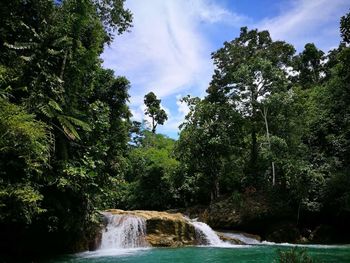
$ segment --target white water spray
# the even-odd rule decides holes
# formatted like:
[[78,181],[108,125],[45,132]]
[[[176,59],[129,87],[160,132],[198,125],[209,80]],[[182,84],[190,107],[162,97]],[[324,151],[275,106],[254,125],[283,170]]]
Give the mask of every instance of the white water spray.
[[146,247],[147,243],[145,239],[146,233],[146,224],[144,219],[142,218],[130,215],[119,215],[105,214],[108,220],[108,222],[105,230],[102,234],[101,244],[100,249],[108,249],[131,248],[135,248]]
[[202,222],[200,222],[192,221],[192,223],[195,228],[197,239],[198,240],[206,245],[212,246],[225,247],[231,247],[232,245],[228,243],[221,240],[212,228],[206,224]]
[[223,235],[229,237],[229,238],[233,238],[238,240],[246,244],[252,245],[261,244],[261,240],[260,242],[259,240],[248,236],[243,233],[238,233],[222,232]]

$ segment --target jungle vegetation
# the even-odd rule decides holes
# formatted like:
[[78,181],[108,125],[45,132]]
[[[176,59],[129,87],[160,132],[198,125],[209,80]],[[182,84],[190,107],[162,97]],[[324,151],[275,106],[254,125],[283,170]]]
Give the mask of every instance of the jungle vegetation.
[[102,67],[100,56],[105,45],[132,28],[132,12],[124,7],[124,0],[3,0],[0,4],[0,228],[3,235],[0,242],[0,251],[19,249],[35,253],[35,248],[50,252],[77,251],[92,237],[99,220],[99,211],[113,207],[125,209],[151,209],[160,210],[209,204],[220,198],[240,195],[250,189],[276,199],[292,209],[299,218],[301,213],[314,213],[344,225],[350,218],[350,12],[340,19],[341,42],[337,48],[325,53],[312,43],[306,43],[304,50],[298,54],[292,45],[282,41],[274,41],[268,32],[243,27],[236,38],[223,44],[222,48],[212,53],[215,69],[205,97],[201,98],[187,96],[183,98],[190,110],[180,129],[179,140],[174,140],[156,132],[157,125],[165,124],[167,116],[154,92],[145,95],[146,114],[152,119],[151,125],[133,121],[128,105],[130,84],[127,78]]

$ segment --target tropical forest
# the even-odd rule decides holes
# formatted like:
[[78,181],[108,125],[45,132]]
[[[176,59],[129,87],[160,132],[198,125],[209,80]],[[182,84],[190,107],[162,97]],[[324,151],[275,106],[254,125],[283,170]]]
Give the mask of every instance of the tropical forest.
[[[240,24],[235,34],[224,34],[220,45],[206,54],[209,58],[210,75],[201,94],[184,91],[177,102],[187,108],[184,117],[174,129],[175,136],[162,132],[173,116],[167,107],[166,86],[138,90],[139,104],[142,109],[142,118],[138,118],[133,109],[133,83],[120,67],[110,68],[106,66],[104,52],[112,46],[118,50],[118,42],[137,29],[138,13],[123,0],[0,0],[0,262],[219,262],[350,262],[350,5],[336,19],[337,44],[328,50],[318,48],[316,40],[302,43],[302,48],[274,36],[269,30]],[[144,4],[151,10],[155,0]],[[148,74],[140,72],[139,79]]]

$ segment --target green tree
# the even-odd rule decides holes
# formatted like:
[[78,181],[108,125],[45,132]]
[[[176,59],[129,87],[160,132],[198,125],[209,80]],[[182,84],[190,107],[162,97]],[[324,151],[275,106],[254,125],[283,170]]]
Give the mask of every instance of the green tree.
[[326,65],[329,69],[328,73],[327,80],[319,91],[313,96],[318,112],[311,118],[310,123],[309,146],[315,152],[312,157],[312,161],[317,168],[325,174],[326,184],[324,191],[323,201],[327,214],[334,215],[339,225],[347,229],[345,221],[349,219],[349,207],[350,195],[349,176],[350,144],[350,84],[350,53],[348,33],[350,26],[349,22],[350,12],[341,18],[341,30],[343,40],[338,49],[334,50],[329,54],[330,58]]
[[50,152],[52,143],[48,126],[41,122],[36,120],[34,115],[28,113],[24,108],[8,102],[7,100],[0,99],[0,174],[0,224],[9,223],[17,223],[30,224],[39,215],[45,211],[42,205],[43,196],[40,192],[40,188],[45,181],[43,171],[49,164]]
[[340,28],[341,36],[344,42],[349,44],[350,42],[350,16],[348,12],[347,14],[341,17],[340,24]]
[[160,134],[155,134],[149,131],[145,130],[139,145],[131,149],[129,154],[130,166],[130,170],[126,179],[130,184],[128,202],[128,208],[137,209],[166,209],[173,208],[176,203],[179,202],[178,189],[174,185],[174,178],[177,172],[179,162],[175,159],[173,154],[175,142],[174,140]]
[[158,100],[156,96],[153,92],[149,92],[149,93],[145,95],[144,102],[146,106],[145,113],[146,114],[152,119],[152,124],[151,122],[152,128],[152,133],[156,133],[156,128],[158,124],[163,125],[164,123],[168,118],[166,113],[164,109],[162,109],[160,105],[161,101],[159,98]]
[[[240,146],[239,140],[241,117],[228,103],[216,103],[210,102],[206,99],[202,100],[195,98],[185,97],[184,101],[188,103],[190,111],[181,127],[180,137],[176,148],[178,157],[184,167],[184,176],[182,181],[185,186],[191,181],[194,189],[198,187],[198,193],[192,194],[199,202],[204,203],[208,200],[213,201],[220,195],[220,182],[226,174],[225,171],[227,168],[228,164],[238,164],[230,158],[239,152]],[[191,196],[191,192],[183,194]],[[237,172],[237,177],[241,173]]]
[[307,43],[302,53],[295,57],[295,64],[294,68],[298,73],[296,77],[298,84],[305,88],[313,87],[318,84],[320,84],[324,77],[324,67],[322,61],[324,58],[324,52],[320,50],[312,43]]
[[[253,183],[253,177],[259,174],[258,157],[258,134],[264,126],[268,127],[266,106],[262,103],[268,96],[276,92],[288,90],[289,84],[287,70],[292,61],[292,56],[295,51],[292,46],[281,41],[272,41],[268,31],[259,32],[255,30],[248,31],[245,27],[241,29],[240,36],[232,41],[224,43],[224,47],[215,52],[212,56],[216,67],[210,87],[208,90],[210,96],[220,94],[235,102],[233,105],[245,116],[247,126],[250,131],[250,161],[247,165],[247,172],[250,176],[250,179]],[[267,138],[271,133],[266,129]],[[258,112],[262,111],[262,115]]]
[[[31,231],[35,232],[39,240],[47,240],[36,247],[45,247],[44,251],[73,250],[86,249],[88,239],[98,222],[98,209],[106,207],[114,196],[112,192],[127,168],[126,152],[128,145],[129,118],[130,114],[127,104],[129,82],[123,77],[115,77],[112,71],[102,69],[100,55],[105,44],[110,42],[113,36],[113,32],[122,33],[130,26],[132,16],[122,0],[65,0],[61,1],[41,0],[21,0],[9,1],[5,0],[0,3],[1,15],[0,38],[0,96],[8,100],[11,106],[4,105],[24,122],[15,133],[8,132],[3,138],[12,134],[12,140],[17,142],[22,146],[16,148],[3,141],[8,149],[2,153],[2,158],[13,161],[14,166],[4,166],[1,175],[1,185],[8,184],[2,196],[5,206],[1,204],[2,214],[7,215],[0,227],[6,230],[11,221],[17,220],[21,215],[15,215],[7,202],[13,201],[22,211],[24,221],[13,231],[21,241]],[[51,132],[48,140],[49,158],[43,148],[41,153],[47,166],[35,160],[39,140],[44,143],[43,130]],[[27,240],[27,244],[18,244],[18,249],[25,251],[36,251],[33,241]],[[19,181],[7,181],[7,174],[12,173],[15,166],[20,172]],[[31,150],[28,160],[36,164],[35,169],[27,169],[32,163],[25,164],[23,157]],[[9,116],[1,116],[1,122],[5,124]],[[34,133],[31,138],[26,129]]]

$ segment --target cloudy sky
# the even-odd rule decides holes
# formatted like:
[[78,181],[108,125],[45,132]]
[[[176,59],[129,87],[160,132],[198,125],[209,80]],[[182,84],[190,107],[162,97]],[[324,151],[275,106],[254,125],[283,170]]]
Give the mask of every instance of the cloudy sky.
[[305,43],[312,42],[325,51],[337,46],[340,40],[339,33],[339,18],[349,11],[350,5],[350,0],[214,0],[127,0],[126,5],[132,12],[134,16],[133,26],[130,32],[117,37],[113,43],[106,49],[102,56],[105,67],[113,69],[117,75],[124,75],[131,81],[130,100],[130,106],[135,119],[141,121],[144,117],[143,96],[151,90],[160,98],[169,118],[165,125],[158,128],[158,132],[177,139],[178,127],[187,112],[187,107],[178,100],[187,94],[203,97],[213,72],[213,65],[210,57],[212,52],[220,48],[224,41],[230,41],[238,36],[240,27],[245,26],[261,30],[268,29],[274,40],[284,40],[294,45],[298,51],[302,50]]

